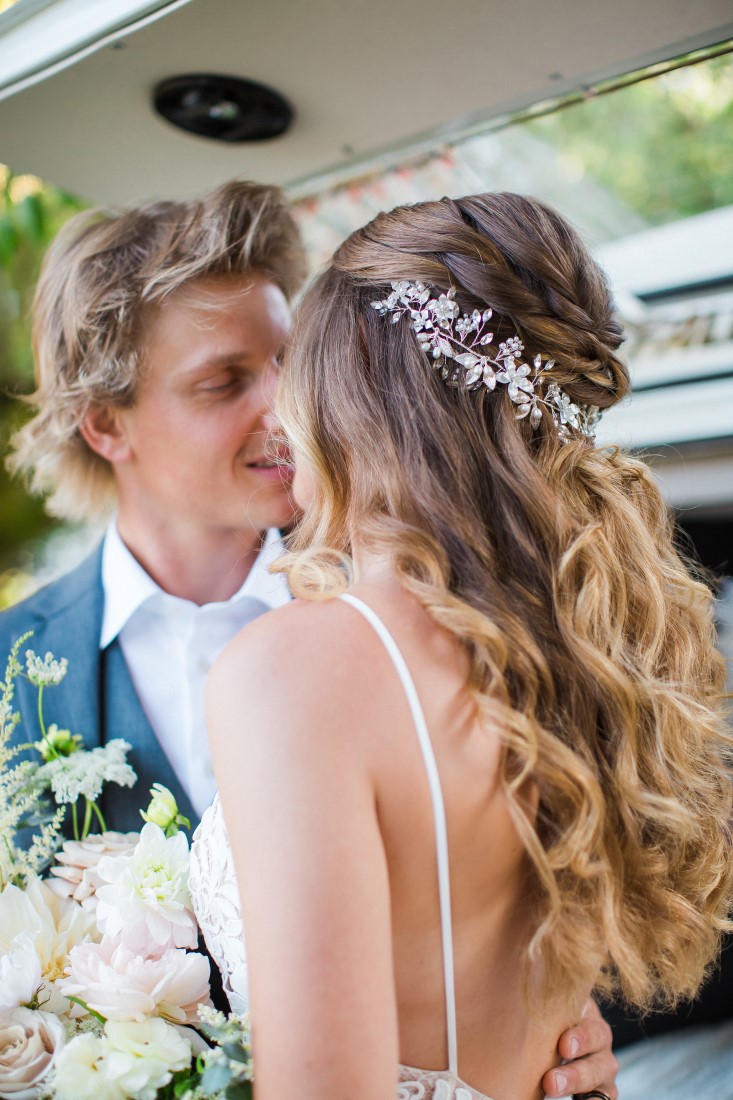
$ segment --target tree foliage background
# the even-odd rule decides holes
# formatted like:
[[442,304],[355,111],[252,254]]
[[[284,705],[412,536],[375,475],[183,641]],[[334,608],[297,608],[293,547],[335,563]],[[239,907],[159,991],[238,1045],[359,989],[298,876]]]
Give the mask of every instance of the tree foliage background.
[[561,151],[563,156],[579,176],[588,173],[652,225],[662,224],[733,203],[733,57],[728,54],[587,100],[526,125]]
[[[650,225],[657,225],[733,203],[733,58],[729,54],[569,106],[549,116],[522,123],[529,133],[541,137],[558,151],[569,179],[589,176],[607,188]],[[13,176],[11,169],[0,166],[0,452],[6,456],[10,438],[25,414],[19,397],[33,389],[33,368],[30,335],[30,316],[33,291],[43,254],[62,224],[83,206],[81,201],[31,176]],[[37,550],[54,526],[41,506],[0,469],[0,606],[17,596],[16,569],[30,569]],[[566,210],[572,214],[573,195],[569,194]]]
[[[7,454],[10,438],[27,414],[19,397],[33,390],[33,361],[30,331],[31,305],[39,269],[45,250],[65,221],[84,206],[79,200],[30,176],[14,177],[9,169],[0,165],[0,447],[3,457]],[[45,513],[41,502],[31,497],[20,483],[10,480],[3,469],[0,475],[0,575],[16,566],[29,565],[35,545],[56,525]],[[6,575],[5,584],[13,582]]]

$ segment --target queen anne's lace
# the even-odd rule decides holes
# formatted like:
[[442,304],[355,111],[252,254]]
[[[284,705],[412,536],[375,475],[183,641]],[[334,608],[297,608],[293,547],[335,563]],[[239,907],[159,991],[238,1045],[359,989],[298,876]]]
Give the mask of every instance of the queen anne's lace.
[[600,414],[597,406],[577,404],[554,382],[548,382],[547,375],[554,367],[554,361],[536,353],[531,366],[520,360],[525,347],[517,335],[501,342],[493,355],[488,351],[495,337],[488,327],[494,313],[491,308],[460,314],[453,287],[445,293],[433,292],[423,282],[392,281],[392,292],[386,299],[370,303],[382,315],[391,314],[391,323],[397,323],[403,315],[409,316],[421,349],[433,358],[433,364],[448,385],[474,390],[484,387],[493,392],[498,383],[506,386],[518,420],[528,416],[533,429],[539,425],[543,416],[549,414],[562,440],[570,438],[570,427],[591,437]]
[[132,787],[136,779],[135,771],[126,762],[126,756],[132,747],[122,739],[114,738],[103,746],[84,752],[78,752],[52,759],[38,769],[35,782],[38,787],[51,787],[57,804],[71,803],[83,796],[90,801],[96,801],[100,796],[105,783],[114,783],[126,787]]
[[26,674],[29,680],[34,686],[39,687],[58,685],[64,678],[68,669],[68,660],[64,658],[57,660],[50,651],[42,658],[36,655],[34,651],[29,649],[26,653]]

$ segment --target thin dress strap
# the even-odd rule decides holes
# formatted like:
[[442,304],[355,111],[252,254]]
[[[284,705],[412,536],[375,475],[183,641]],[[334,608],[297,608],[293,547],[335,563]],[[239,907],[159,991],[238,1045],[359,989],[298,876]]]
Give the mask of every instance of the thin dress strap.
[[349,593],[341,593],[340,598],[358,610],[379,635],[396,669],[406,694],[423,757],[429,783],[434,815],[441,926],[449,1073],[458,1078],[457,1037],[454,965],[448,847],[448,842],[444,800],[435,757],[423,710],[412,678],[406,663],[394,639],[383,622],[367,604]]

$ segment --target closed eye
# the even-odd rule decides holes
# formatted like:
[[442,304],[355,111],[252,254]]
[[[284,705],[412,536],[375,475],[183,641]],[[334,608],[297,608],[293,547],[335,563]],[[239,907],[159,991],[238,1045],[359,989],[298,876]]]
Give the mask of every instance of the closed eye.
[[237,379],[229,379],[228,381],[216,384],[207,384],[199,388],[205,392],[223,392],[241,384],[241,380]]
[[242,372],[227,372],[227,375],[219,375],[202,381],[197,387],[198,392],[206,394],[224,394],[230,392],[238,391],[246,387],[249,379],[249,374]]

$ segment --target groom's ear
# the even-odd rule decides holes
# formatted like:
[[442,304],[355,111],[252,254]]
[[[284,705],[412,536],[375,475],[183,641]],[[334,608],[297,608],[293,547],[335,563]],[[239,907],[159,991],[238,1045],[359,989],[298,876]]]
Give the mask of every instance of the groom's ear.
[[132,452],[117,409],[110,406],[92,407],[87,413],[79,428],[80,433],[90,449],[112,464],[127,462]]

